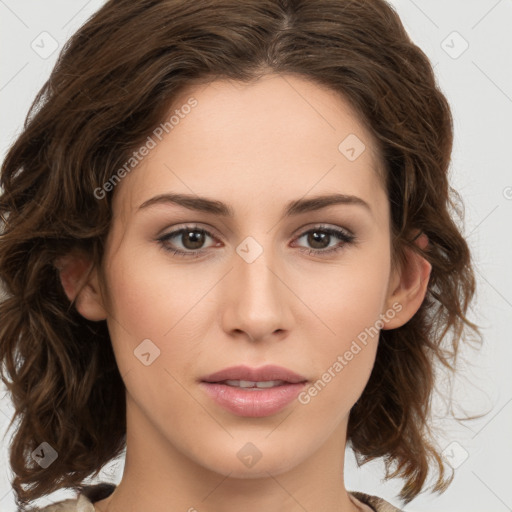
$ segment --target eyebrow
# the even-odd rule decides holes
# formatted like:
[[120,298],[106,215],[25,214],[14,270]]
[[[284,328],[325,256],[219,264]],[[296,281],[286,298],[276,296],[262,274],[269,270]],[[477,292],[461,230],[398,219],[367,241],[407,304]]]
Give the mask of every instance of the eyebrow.
[[[186,208],[192,210],[230,218],[234,217],[234,211],[231,206],[220,201],[205,197],[201,197],[189,194],[166,193],[152,197],[144,202],[139,206],[138,210],[144,209],[157,204],[175,204]],[[289,217],[322,209],[329,206],[341,204],[362,206],[372,214],[371,206],[362,199],[354,195],[338,194],[331,194],[327,195],[320,195],[304,199],[291,200],[286,206],[283,213],[283,217]]]

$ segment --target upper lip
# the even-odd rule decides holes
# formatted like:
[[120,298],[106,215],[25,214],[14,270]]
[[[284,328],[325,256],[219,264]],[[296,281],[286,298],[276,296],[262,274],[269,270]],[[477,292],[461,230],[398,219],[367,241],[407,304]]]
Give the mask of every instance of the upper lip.
[[286,368],[274,365],[267,365],[257,368],[242,365],[225,368],[200,379],[205,382],[219,382],[227,380],[242,380],[255,382],[279,380],[291,383],[297,383],[306,381],[306,378]]

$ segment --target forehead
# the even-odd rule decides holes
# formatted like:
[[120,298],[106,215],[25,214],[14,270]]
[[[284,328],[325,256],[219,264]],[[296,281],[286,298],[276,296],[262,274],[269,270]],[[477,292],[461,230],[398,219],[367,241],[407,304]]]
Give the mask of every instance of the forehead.
[[167,129],[151,134],[154,144],[149,153],[140,163],[116,188],[114,200],[123,204],[116,207],[133,211],[151,196],[168,192],[179,192],[217,198],[234,205],[262,207],[306,196],[333,192],[363,196],[367,202],[382,202],[381,164],[373,138],[350,105],[340,94],[300,77],[289,75],[268,75],[250,84],[227,80],[218,80],[205,85],[190,86],[175,99],[167,117]]

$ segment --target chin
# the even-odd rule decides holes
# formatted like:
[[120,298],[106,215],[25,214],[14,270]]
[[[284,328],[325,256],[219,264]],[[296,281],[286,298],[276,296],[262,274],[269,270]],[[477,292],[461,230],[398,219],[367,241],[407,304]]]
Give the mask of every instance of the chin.
[[202,460],[196,461],[211,471],[233,478],[244,479],[269,478],[269,474],[276,475],[287,472],[300,463],[301,459],[296,447],[290,447],[291,454],[283,445],[273,447],[268,443],[259,450],[254,447],[259,445],[256,443],[247,442],[246,444],[234,443],[237,445],[235,449],[228,447],[220,453],[212,453],[212,458],[205,460],[203,451]]

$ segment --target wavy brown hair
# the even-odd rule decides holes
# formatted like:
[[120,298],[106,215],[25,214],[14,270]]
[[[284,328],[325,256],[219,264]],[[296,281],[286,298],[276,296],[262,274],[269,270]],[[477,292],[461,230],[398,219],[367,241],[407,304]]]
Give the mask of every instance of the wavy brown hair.
[[[447,182],[453,135],[452,118],[448,102],[438,87],[428,57],[410,40],[395,10],[382,0],[110,0],[75,33],[64,47],[51,74],[31,106],[23,130],[7,154],[1,169],[0,213],[3,225],[0,240],[0,278],[5,292],[0,305],[0,357],[2,378],[12,398],[17,429],[10,446],[10,462],[14,475],[12,484],[19,507],[63,487],[78,489],[85,478],[98,475],[103,465],[123,452],[126,432],[124,385],[116,364],[106,323],[88,321],[79,314],[62,289],[54,260],[77,247],[87,252],[100,269],[112,215],[112,192],[98,200],[94,191],[102,187],[165,118],[174,100],[187,86],[226,78],[249,83],[268,73],[295,74],[339,93],[350,103],[376,141],[385,170],[384,177],[391,208],[391,230],[394,265],[404,261],[406,247],[421,253],[432,265],[427,294],[418,312],[402,327],[381,332],[375,366],[363,394],[351,410],[347,436],[359,463],[382,457],[386,464],[386,478],[399,477],[405,480],[400,496],[406,503],[424,489],[430,469],[436,470],[435,491],[442,491],[451,483],[428,426],[437,363],[454,370],[459,343],[468,329],[478,333],[478,327],[465,317],[476,288],[470,252],[452,214],[463,216],[458,195]],[[44,441],[57,450],[58,458],[46,469],[37,464],[30,455]],[[424,251],[412,241],[417,230],[427,234],[430,244]]]

